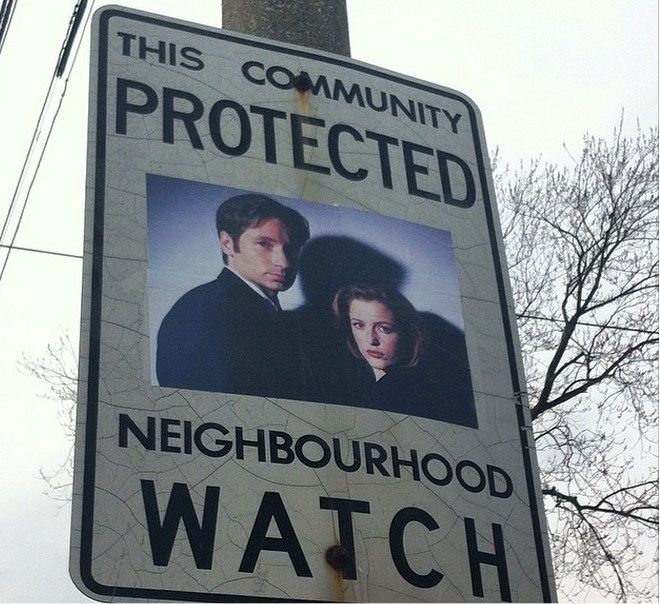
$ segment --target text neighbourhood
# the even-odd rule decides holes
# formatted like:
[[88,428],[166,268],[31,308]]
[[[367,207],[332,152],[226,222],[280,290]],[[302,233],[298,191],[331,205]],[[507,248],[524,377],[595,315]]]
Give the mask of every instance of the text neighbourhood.
[[[210,457],[230,456],[239,461],[279,464],[300,463],[315,470],[332,464],[343,472],[362,472],[400,479],[402,470],[410,472],[414,481],[423,481],[435,486],[445,486],[455,480],[467,491],[474,493],[483,491],[495,498],[509,498],[513,492],[513,483],[504,469],[488,464],[484,470],[475,462],[465,459],[452,464],[442,455],[432,452],[421,454],[413,448],[404,454],[395,446],[386,449],[375,442],[352,440],[343,448],[339,439],[333,438],[331,443],[316,435],[307,434],[296,437],[284,431],[258,429],[248,436],[243,427],[236,426],[231,429],[212,421],[193,425],[192,421],[149,416],[142,422],[133,420],[128,413],[118,415],[118,447],[123,448],[141,447],[145,450],[188,455],[197,452]],[[210,571],[213,567],[218,511],[222,495],[220,486],[207,485],[201,509],[193,504],[189,485],[179,482],[157,486],[168,491],[159,505],[155,480],[141,478],[140,485],[153,564],[162,567],[169,565],[177,534],[182,523],[197,569]],[[261,551],[285,553],[297,576],[303,578],[314,578],[300,543],[300,537],[279,491],[265,491],[244,549],[238,573],[254,573]],[[444,574],[438,569],[414,569],[404,546],[404,533],[409,523],[419,523],[430,532],[440,528],[436,519],[423,508],[408,506],[395,513],[389,525],[388,542],[392,564],[401,577],[412,586],[424,589],[433,588],[443,580]],[[484,597],[482,565],[495,567],[502,601],[511,601],[503,525],[495,522],[485,529],[492,531],[493,551],[480,550],[476,520],[466,515],[463,519],[466,552],[473,596]],[[358,579],[354,526],[368,521],[368,516],[377,511],[371,501],[319,496],[319,509],[335,512],[339,530],[339,544],[348,552],[348,563],[341,576],[349,581]],[[270,530],[273,522],[280,537],[273,537]]]

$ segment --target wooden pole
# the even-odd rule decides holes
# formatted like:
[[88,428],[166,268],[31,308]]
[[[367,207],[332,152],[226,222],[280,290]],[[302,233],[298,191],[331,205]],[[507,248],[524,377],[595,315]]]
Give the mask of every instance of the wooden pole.
[[350,49],[346,0],[222,0],[222,18],[223,28],[242,33],[323,50],[350,57]]

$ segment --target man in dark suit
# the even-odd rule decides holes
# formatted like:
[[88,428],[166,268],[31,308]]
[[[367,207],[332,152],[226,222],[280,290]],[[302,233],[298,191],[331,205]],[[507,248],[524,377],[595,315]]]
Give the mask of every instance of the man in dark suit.
[[309,227],[306,219],[297,212],[264,195],[245,194],[233,197],[224,202],[217,211],[216,223],[223,260],[225,265],[217,279],[192,289],[181,297],[164,318],[159,329],[157,347],[157,376],[160,386],[206,391],[293,398],[300,396],[294,347],[283,323],[277,294],[290,288],[296,277],[298,256],[301,248],[309,238]]

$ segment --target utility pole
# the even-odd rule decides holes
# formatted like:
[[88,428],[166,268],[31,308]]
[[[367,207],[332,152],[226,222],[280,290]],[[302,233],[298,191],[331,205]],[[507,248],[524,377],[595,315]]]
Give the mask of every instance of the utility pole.
[[222,20],[223,28],[237,32],[309,47],[350,57],[350,49],[346,0],[222,0]]

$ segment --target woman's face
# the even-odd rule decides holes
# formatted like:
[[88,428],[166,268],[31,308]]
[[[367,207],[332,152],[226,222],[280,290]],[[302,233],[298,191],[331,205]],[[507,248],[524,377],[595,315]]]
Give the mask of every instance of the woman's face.
[[377,375],[382,373],[397,362],[397,352],[400,336],[392,313],[388,307],[377,301],[366,301],[356,299],[349,302],[349,317],[352,335],[361,354]]

